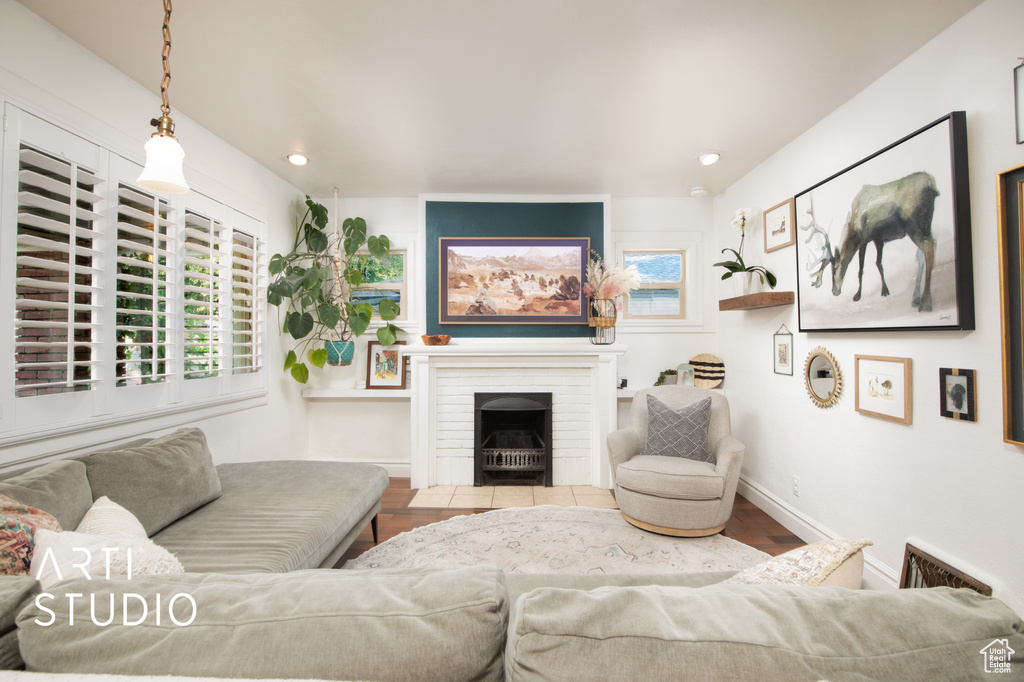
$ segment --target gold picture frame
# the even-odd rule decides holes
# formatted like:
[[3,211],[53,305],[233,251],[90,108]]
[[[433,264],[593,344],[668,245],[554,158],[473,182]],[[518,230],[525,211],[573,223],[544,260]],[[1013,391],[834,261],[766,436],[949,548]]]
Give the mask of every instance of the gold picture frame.
[[867,355],[855,355],[855,409],[863,414],[908,425],[912,423],[912,360],[907,358]]
[[1024,446],[1024,293],[1022,289],[1022,263],[1024,259],[1024,163],[997,174],[997,207],[999,251],[1003,388],[1003,422],[1004,442]]
[[763,229],[764,235],[764,250],[766,254],[795,244],[795,201],[792,197],[764,211]]

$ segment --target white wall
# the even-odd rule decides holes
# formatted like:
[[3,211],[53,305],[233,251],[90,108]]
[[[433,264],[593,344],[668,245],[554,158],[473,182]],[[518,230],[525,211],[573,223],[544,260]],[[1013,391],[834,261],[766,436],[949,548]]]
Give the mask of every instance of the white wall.
[[[159,112],[159,98],[71,40],[13,0],[0,0],[0,92],[23,108],[95,140],[142,164],[142,146],[153,131],[147,122]],[[211,418],[212,411],[196,411],[168,418],[153,419],[5,448],[0,455],[0,462],[10,462],[49,453],[65,452],[187,424],[204,428],[217,462],[256,459],[304,458],[308,452],[305,440],[307,409],[294,387],[287,384],[283,373],[276,371],[281,357],[277,335],[271,332],[268,340],[269,394],[263,405]],[[299,196],[298,190],[175,110],[176,133],[187,153],[185,173],[194,188],[201,189],[228,204],[253,206],[268,223],[271,251],[285,246],[291,223],[291,205]]]
[[[309,453],[313,458],[371,462],[386,465],[393,475],[409,476],[409,402],[384,398],[311,401],[310,405]],[[692,239],[696,233],[702,241],[703,254],[697,261],[698,270],[717,253],[713,229],[713,201],[706,198],[612,198],[610,204],[610,239],[605,251],[611,258],[619,242],[650,244],[663,248],[677,245],[681,234]],[[703,319],[703,331],[653,331],[648,325],[631,330],[628,322],[619,322],[618,340],[629,345],[629,352],[620,360],[619,375],[628,378],[630,389],[651,386],[661,370],[679,365],[701,352],[717,352],[717,338],[714,333],[716,303],[714,287],[705,285],[699,304]],[[418,198],[339,199],[337,214],[340,218],[363,216],[371,233],[388,235],[394,248],[411,248],[409,280],[415,288],[424,286],[425,248],[418,233]],[[356,353],[352,366],[311,371],[310,387],[320,388],[352,388],[355,381],[365,380],[367,339],[374,339],[373,327],[356,343]],[[407,299],[412,306],[410,322],[401,324],[408,332],[403,338],[413,345],[427,326],[422,311],[416,308],[418,292],[410,288]],[[317,197],[326,206],[334,220],[334,197]],[[705,268],[694,275],[706,283],[710,271]],[[628,408],[628,401],[621,401],[620,422]]]
[[[912,537],[966,571],[994,582],[1003,599],[1024,614],[1024,546],[1019,531],[1024,513],[1024,449],[1002,442],[999,288],[995,173],[1024,162],[1024,146],[1015,145],[1012,70],[1020,56],[1024,6],[1019,0],[989,0],[715,199],[715,222],[720,242],[728,246],[737,239],[729,221],[736,208],[768,208],[953,110],[966,110],[968,123],[977,330],[972,332],[865,333],[800,334],[796,306],[718,314],[720,341],[726,364],[735,435],[748,446],[743,473],[749,495],[775,512],[806,540],[820,535],[871,539],[868,578],[880,585],[898,579],[905,543]],[[867,417],[854,411],[853,376],[855,353],[908,357],[913,359],[913,424],[908,426]],[[815,346],[822,345],[836,356],[846,380],[839,404],[827,411],[814,407],[807,396],[798,370],[793,377],[774,375],[771,356],[772,333],[784,322],[793,332],[797,368]],[[938,369],[942,367],[975,368],[978,376],[978,423],[959,422],[939,417]],[[756,260],[780,276],[779,290],[796,290],[796,268],[793,247],[767,254],[759,246]],[[791,494],[791,478],[800,477],[800,497]]]

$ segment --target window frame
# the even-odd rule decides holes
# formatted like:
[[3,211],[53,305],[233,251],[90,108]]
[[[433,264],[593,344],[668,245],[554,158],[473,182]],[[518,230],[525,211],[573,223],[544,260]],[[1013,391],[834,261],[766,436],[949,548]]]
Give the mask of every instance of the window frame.
[[[17,247],[19,200],[19,149],[23,143],[58,158],[66,158],[92,171],[101,181],[100,199],[91,210],[100,216],[91,223],[100,234],[93,247],[100,253],[92,259],[99,273],[93,285],[98,289],[92,297],[98,331],[92,338],[96,370],[93,390],[24,397],[15,397],[15,338],[0,339],[0,447],[18,445],[125,423],[198,411],[205,417],[266,404],[268,388],[267,371],[263,359],[267,333],[265,296],[267,227],[263,209],[258,209],[222,186],[214,192],[193,181],[193,192],[183,197],[154,196],[165,202],[175,217],[167,225],[168,262],[166,321],[169,342],[166,358],[168,375],[164,381],[142,384],[117,382],[118,210],[118,196],[121,185],[148,195],[135,184],[142,166],[96,135],[84,133],[42,112],[25,108],[0,94],[5,123],[0,154],[0,315],[15,320]],[[226,238],[225,286],[218,323],[224,332],[220,340],[224,371],[219,376],[197,381],[184,381],[183,276],[184,225],[186,208],[199,202],[216,206],[222,215]],[[258,241],[254,309],[256,371],[233,374],[231,258],[232,231],[236,227]],[[216,196],[230,196],[234,207]]]
[[[682,312],[681,316],[637,315],[628,313],[628,294],[623,297],[622,309],[618,325],[622,331],[657,333],[667,333],[683,331],[705,331],[704,314],[706,289],[703,285],[702,277],[703,243],[702,233],[693,231],[668,231],[645,235],[630,235],[615,242],[616,261],[624,266],[626,253],[682,253],[682,280],[679,285]],[[638,288],[673,288],[654,283]]]
[[[399,302],[400,308],[399,315],[391,322],[396,323],[405,323],[409,321],[409,312],[410,306],[409,291],[410,249],[406,247],[392,247],[389,252],[389,256],[401,254],[403,258],[403,282],[397,286],[387,283],[363,283],[354,290],[376,290],[380,291],[399,290]],[[371,327],[383,326],[383,322],[376,313],[371,321]],[[367,250],[356,251],[356,256],[372,256]]]

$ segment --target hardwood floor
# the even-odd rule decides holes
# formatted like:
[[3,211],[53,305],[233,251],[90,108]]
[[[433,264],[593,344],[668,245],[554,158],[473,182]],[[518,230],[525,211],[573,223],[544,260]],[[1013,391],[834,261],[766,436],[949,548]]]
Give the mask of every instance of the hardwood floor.
[[[389,486],[382,497],[378,521],[378,537],[381,542],[413,528],[448,519],[460,515],[485,512],[490,509],[411,508],[407,506],[417,491],[410,488],[410,478],[391,478]],[[806,544],[758,508],[741,496],[737,495],[732,516],[726,525],[723,535],[744,543],[774,556]],[[340,567],[374,546],[371,529],[367,527],[339,561],[336,567]]]

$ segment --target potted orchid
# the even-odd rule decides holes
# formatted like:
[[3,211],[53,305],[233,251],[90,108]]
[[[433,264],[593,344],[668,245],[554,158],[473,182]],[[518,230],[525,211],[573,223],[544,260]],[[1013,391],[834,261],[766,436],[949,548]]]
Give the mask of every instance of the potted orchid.
[[721,253],[730,252],[736,257],[732,260],[721,261],[713,265],[725,267],[726,271],[720,279],[725,280],[738,274],[741,278],[743,294],[749,293],[751,281],[754,274],[757,274],[762,284],[767,281],[769,288],[774,288],[777,283],[777,278],[763,266],[748,266],[743,259],[742,253],[746,232],[750,228],[751,221],[750,216],[752,212],[750,208],[743,208],[736,211],[731,223],[741,234],[739,249],[724,248]]
[[582,288],[582,293],[590,299],[589,326],[601,329],[614,327],[617,315],[616,301],[637,287],[640,282],[639,274],[634,266],[622,268],[615,266],[608,266],[601,255],[591,249],[586,272],[586,281]]

